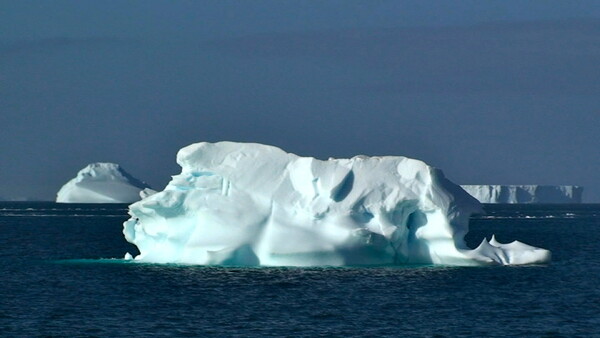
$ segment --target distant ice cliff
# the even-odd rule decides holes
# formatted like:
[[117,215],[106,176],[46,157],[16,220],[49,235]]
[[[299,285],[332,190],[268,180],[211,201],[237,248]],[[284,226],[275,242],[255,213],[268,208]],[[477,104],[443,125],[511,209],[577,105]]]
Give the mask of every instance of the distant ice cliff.
[[482,203],[581,203],[582,197],[583,187],[568,185],[557,186],[541,185],[461,185],[462,188]]

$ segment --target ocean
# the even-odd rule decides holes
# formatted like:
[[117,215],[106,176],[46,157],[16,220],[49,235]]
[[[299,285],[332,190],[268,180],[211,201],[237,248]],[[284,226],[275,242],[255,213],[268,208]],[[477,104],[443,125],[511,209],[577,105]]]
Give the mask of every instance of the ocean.
[[122,260],[126,252],[136,253],[136,247],[123,240],[122,222],[127,219],[127,205],[102,205],[2,202],[0,206],[0,337],[122,337],[135,336],[230,337],[265,336],[304,337],[327,336],[362,337],[549,337],[600,336],[600,205],[485,205],[486,215],[472,218],[467,241],[472,248],[493,234],[502,242],[516,240],[551,250],[554,259],[549,265],[474,267],[421,266],[342,268],[243,268],[142,264]]

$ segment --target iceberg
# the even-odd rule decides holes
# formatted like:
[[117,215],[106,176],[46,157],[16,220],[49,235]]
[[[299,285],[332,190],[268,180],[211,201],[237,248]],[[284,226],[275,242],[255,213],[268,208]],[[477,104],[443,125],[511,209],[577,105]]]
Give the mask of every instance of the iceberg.
[[460,185],[463,189],[482,203],[508,203],[512,204],[519,203],[581,203],[582,199],[583,187],[580,186],[566,185],[553,186],[549,185]]
[[77,176],[69,181],[58,191],[57,195],[56,202],[61,203],[131,203],[139,200],[144,196],[151,194],[153,190],[145,183],[135,178],[121,168],[118,164],[112,163],[91,163],[78,172]]
[[441,171],[418,160],[397,156],[369,157],[360,155],[349,159],[320,160],[310,157],[300,157],[273,146],[259,144],[226,142],[212,143],[203,142],[187,146],[177,153],[177,162],[183,170],[171,180],[164,190],[131,205],[129,209],[130,219],[124,222],[123,232],[127,241],[136,245],[140,253],[135,258],[128,252],[124,258],[142,262],[250,266],[341,266],[427,264],[466,265],[503,265],[545,263],[550,261],[550,251],[517,242],[502,245],[493,238],[488,242],[485,238],[477,249],[469,249],[464,241],[470,215],[481,212],[481,204],[462,189],[445,178]]

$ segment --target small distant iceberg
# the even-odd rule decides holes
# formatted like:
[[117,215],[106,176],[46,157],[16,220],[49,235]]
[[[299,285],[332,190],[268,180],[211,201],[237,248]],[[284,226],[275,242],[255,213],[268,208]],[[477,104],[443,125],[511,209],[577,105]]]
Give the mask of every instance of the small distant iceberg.
[[482,203],[528,204],[539,203],[537,204],[548,203],[561,203],[570,204],[582,202],[583,187],[571,185],[471,185],[460,185],[463,189]]
[[91,163],[78,172],[77,176],[69,181],[58,191],[57,195],[56,202],[61,203],[133,203],[156,192],[150,188],[150,186],[134,177],[121,168],[118,164],[112,163]]

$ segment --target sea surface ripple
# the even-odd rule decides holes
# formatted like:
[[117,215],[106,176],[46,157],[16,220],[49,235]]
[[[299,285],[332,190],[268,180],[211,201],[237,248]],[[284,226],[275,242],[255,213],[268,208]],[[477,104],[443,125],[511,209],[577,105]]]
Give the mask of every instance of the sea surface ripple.
[[473,217],[467,241],[473,247],[494,233],[501,242],[517,240],[553,251],[553,262],[548,265],[513,267],[482,267],[476,268],[427,266],[347,268],[245,268],[139,264],[121,260],[125,252],[136,252],[135,248],[125,241],[121,232],[127,209],[124,205],[63,205],[51,203],[0,203],[0,337],[82,336],[95,337],[160,336],[218,337],[277,336],[312,337],[316,336],[377,337],[417,336],[454,337],[541,337],[600,336],[600,259],[597,254],[599,247],[600,205],[486,205],[487,215]]

